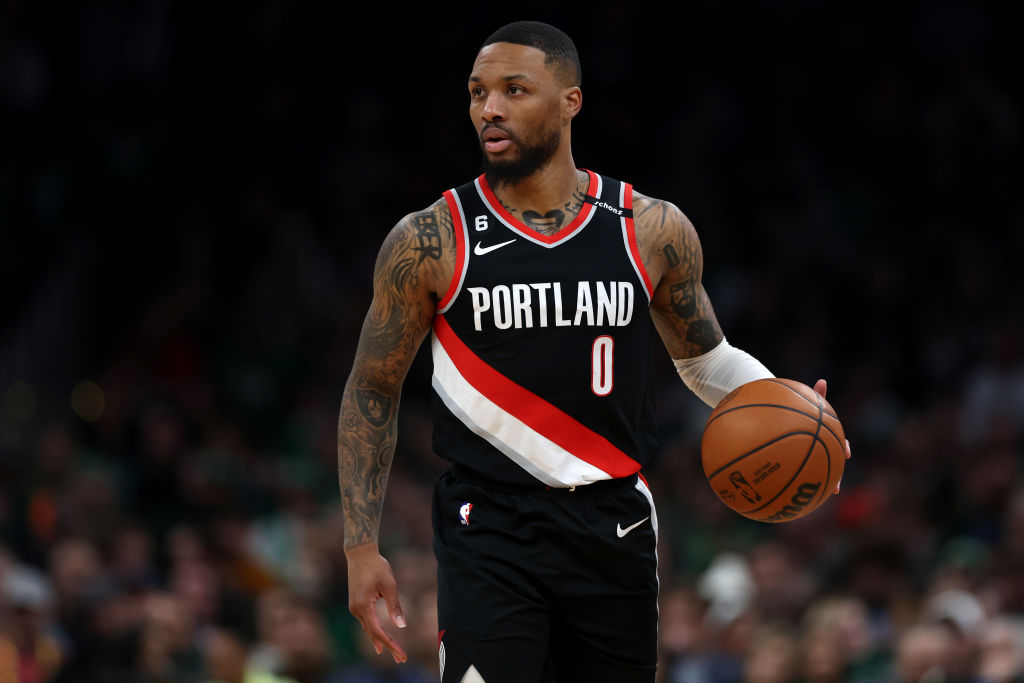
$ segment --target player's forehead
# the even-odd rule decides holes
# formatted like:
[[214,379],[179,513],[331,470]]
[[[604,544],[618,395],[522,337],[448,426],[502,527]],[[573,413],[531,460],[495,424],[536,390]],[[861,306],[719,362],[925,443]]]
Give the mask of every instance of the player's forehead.
[[469,78],[469,82],[478,82],[490,79],[505,79],[511,76],[516,76],[539,80],[547,80],[552,78],[551,69],[545,64],[546,54],[541,50],[534,47],[504,42],[498,42],[484,46],[476,56]]

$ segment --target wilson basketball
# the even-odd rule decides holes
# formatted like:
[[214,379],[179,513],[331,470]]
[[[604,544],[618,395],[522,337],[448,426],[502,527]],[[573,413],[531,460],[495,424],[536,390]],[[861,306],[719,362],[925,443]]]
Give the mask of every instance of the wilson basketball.
[[705,427],[701,447],[704,471],[717,496],[737,513],[761,522],[785,522],[804,516],[827,500],[842,476],[845,462],[844,431],[836,414],[828,402],[808,386],[790,379],[768,378],[747,383],[726,396],[714,409]]

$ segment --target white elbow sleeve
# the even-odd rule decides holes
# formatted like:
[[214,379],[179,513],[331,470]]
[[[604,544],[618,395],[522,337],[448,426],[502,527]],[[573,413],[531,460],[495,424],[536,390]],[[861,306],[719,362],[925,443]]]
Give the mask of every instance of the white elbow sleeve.
[[773,377],[772,373],[756,359],[747,353],[730,345],[724,337],[722,342],[712,350],[702,355],[687,359],[672,359],[677,371],[686,386],[704,402],[713,407],[730,392],[742,385],[754,380]]

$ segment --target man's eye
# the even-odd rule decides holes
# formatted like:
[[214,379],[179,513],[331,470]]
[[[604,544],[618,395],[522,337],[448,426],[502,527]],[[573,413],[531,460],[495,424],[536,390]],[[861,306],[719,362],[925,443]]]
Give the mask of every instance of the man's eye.
[[483,92],[482,88],[476,87],[477,88],[472,88],[470,92],[472,97],[479,97]]
[[516,85],[510,85],[508,88],[508,93],[513,95],[518,94],[522,92],[522,88]]

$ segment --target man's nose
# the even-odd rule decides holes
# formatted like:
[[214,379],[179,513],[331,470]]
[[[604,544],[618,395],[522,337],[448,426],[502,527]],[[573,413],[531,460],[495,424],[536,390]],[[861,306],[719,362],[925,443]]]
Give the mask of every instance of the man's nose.
[[504,121],[506,117],[501,94],[496,92],[493,92],[488,94],[481,114],[484,120],[489,122],[498,121]]

